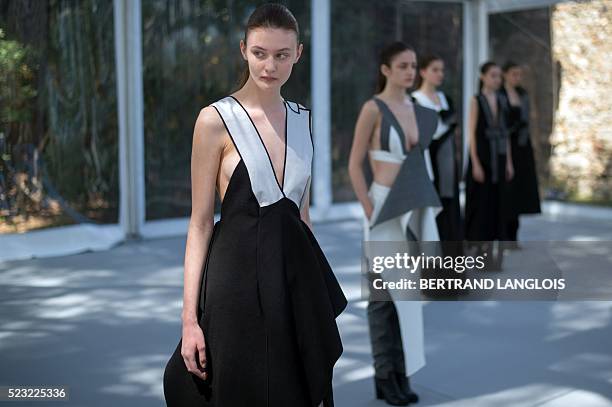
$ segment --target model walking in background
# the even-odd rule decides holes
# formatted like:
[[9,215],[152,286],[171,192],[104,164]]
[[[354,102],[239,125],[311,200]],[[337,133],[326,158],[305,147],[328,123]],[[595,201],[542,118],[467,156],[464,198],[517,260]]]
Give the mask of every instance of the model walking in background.
[[439,116],[437,127],[430,145],[429,149],[434,175],[434,182],[442,203],[443,209],[436,218],[441,241],[447,241],[458,242],[463,240],[463,224],[460,213],[459,190],[460,172],[457,151],[462,151],[457,148],[457,130],[458,120],[457,113],[450,97],[439,89],[444,79],[444,62],[440,57],[432,55],[419,60],[420,87],[411,94],[420,105],[424,106],[437,111]]
[[521,87],[522,73],[521,67],[514,63],[509,62],[504,65],[503,71],[504,83],[500,91],[508,109],[507,122],[511,146],[514,175],[508,186],[509,192],[507,232],[507,238],[510,242],[510,248],[518,248],[517,240],[519,224],[519,214],[536,214],[541,212],[537,173],[529,129],[530,109],[529,98],[525,89]]
[[[354,190],[365,211],[364,241],[438,241],[438,235],[435,217],[440,208],[440,202],[426,167],[424,152],[437,126],[437,115],[435,111],[412,103],[405,91],[412,86],[416,73],[416,55],[413,49],[405,44],[398,42],[390,45],[381,51],[378,93],[363,105],[357,121],[349,162],[349,173]],[[394,301],[368,301],[367,312],[374,363],[376,395],[391,405],[404,405],[418,401],[418,396],[411,390],[408,377],[425,365],[423,332],[422,301],[403,301],[395,298]],[[373,173],[373,181],[368,190],[362,167],[367,154]]]
[[506,239],[506,205],[507,181],[513,177],[513,171],[510,142],[508,138],[502,99],[498,92],[502,81],[500,68],[494,62],[487,62],[481,66],[479,93],[471,99],[469,110],[469,160],[466,178],[466,211],[465,215],[466,229],[466,239],[470,242],[477,242],[479,253],[487,253],[488,269],[500,269],[503,258],[503,250],[501,245],[495,243]]

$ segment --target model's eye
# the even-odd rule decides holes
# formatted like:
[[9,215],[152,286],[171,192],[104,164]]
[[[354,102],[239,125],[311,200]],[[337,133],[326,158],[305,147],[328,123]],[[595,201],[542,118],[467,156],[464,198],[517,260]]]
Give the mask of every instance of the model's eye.
[[253,50],[253,55],[254,55],[258,58],[260,58],[264,56],[264,53],[262,51],[256,50],[254,52]]
[[285,53],[280,53],[282,54],[278,54],[277,57],[278,59],[283,60],[289,57],[289,54]]

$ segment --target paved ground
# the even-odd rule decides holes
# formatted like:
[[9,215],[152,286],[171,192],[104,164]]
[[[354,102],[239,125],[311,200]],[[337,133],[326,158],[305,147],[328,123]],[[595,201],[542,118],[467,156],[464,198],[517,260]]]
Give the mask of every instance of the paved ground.
[[[184,238],[125,243],[109,251],[71,256],[0,264],[0,385],[36,385],[65,384],[70,387],[71,402],[57,405],[84,406],[163,406],[161,381],[164,365],[179,340]],[[584,302],[488,302],[429,302],[424,306],[427,366],[413,376],[414,387],[421,396],[421,406],[612,406],[612,303],[600,301]],[[339,320],[345,351],[335,372],[336,406],[385,406],[373,398],[372,370],[364,303],[359,300],[359,262],[361,225],[357,220],[314,225],[319,239],[351,303]],[[568,217],[554,218],[542,216],[529,218],[521,229],[521,238],[532,240],[612,240],[612,222],[608,220],[587,220]],[[512,256],[529,256],[533,254],[527,249]],[[36,403],[51,406],[56,403]]]

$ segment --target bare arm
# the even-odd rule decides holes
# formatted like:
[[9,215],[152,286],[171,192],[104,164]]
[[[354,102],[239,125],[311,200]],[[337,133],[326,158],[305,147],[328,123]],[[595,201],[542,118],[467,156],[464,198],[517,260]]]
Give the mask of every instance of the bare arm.
[[506,145],[507,150],[506,159],[506,178],[507,180],[511,180],[514,176],[514,170],[512,158],[512,151],[511,144],[509,136],[506,140],[507,146]]
[[366,182],[362,166],[368,151],[370,139],[374,129],[378,115],[378,110],[374,102],[370,100],[363,105],[357,120],[354,132],[354,136],[349,158],[348,171],[352,186],[357,197],[365,211],[367,217],[369,218],[372,210],[372,204],[368,195]]
[[481,183],[485,181],[485,174],[479,159],[477,152],[477,145],[476,132],[478,117],[478,107],[476,98],[475,97],[471,99],[470,106],[468,129],[469,133],[470,146],[470,156],[472,163],[472,176],[474,180]]
[[512,164],[512,151],[510,137],[506,138],[506,142],[507,146],[506,145],[507,151],[507,164],[511,166]]
[[469,118],[468,125],[469,148],[470,152],[470,157],[472,161],[473,165],[481,165],[477,154],[476,130],[478,118],[478,110],[477,101],[475,97],[473,97],[470,102]]
[[219,117],[214,108],[208,107],[201,110],[195,124],[192,146],[191,167],[191,178],[192,206],[187,238],[184,263],[184,297],[182,318],[183,322],[196,320],[197,304],[203,265],[205,261],[207,248],[212,232],[214,219],[215,187],[223,146],[223,135],[224,129]]
[[191,167],[192,199],[192,207],[187,238],[184,263],[184,284],[182,317],[183,325],[181,354],[188,371],[195,375],[203,380],[207,379],[206,366],[205,341],[204,334],[197,321],[197,311],[203,267],[207,254],[208,243],[211,239],[214,221],[215,186],[223,148],[225,129],[217,113],[213,107],[207,107],[201,110],[194,127],[192,146]]

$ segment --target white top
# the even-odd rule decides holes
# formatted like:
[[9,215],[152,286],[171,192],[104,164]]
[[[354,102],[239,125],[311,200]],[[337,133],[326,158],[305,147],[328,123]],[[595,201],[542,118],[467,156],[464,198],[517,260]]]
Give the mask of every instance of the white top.
[[373,149],[369,150],[369,154],[373,160],[389,162],[394,163],[401,164],[405,158],[405,154],[403,153],[402,144],[401,138],[394,126],[390,126],[389,143],[389,151],[380,149]]
[[[437,104],[421,91],[417,89],[417,91],[412,92],[412,95],[418,102],[421,105],[437,111],[438,112],[442,110],[448,110],[449,108],[448,102],[443,92],[437,91],[436,93],[440,101],[440,104]],[[444,123],[440,118],[438,121],[438,125],[436,131],[433,136],[433,139],[438,139],[448,130],[449,126]]]
[[284,175],[282,185],[278,182],[269,154],[259,133],[248,113],[239,101],[232,96],[228,96],[212,104],[221,117],[236,149],[244,162],[248,172],[252,190],[259,203],[260,207],[270,205],[286,197],[291,200],[302,210],[305,203],[306,190],[310,187],[313,150],[311,130],[311,111],[294,102],[284,101],[286,112],[286,120],[285,127],[286,131]]

